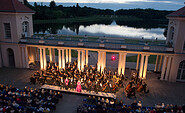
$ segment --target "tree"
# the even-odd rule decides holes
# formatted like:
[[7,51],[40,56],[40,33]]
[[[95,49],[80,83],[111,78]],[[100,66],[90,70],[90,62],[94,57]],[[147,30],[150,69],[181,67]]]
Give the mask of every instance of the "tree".
[[37,8],[37,6],[38,6],[36,2],[34,2],[34,7]]
[[51,9],[55,9],[56,5],[55,1],[51,1],[50,3],[50,7]]

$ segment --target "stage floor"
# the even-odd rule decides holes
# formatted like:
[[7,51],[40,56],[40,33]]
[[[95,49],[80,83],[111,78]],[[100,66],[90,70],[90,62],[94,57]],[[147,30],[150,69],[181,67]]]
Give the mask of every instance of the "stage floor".
[[46,85],[46,84],[42,86],[41,89],[49,89],[63,92],[68,93],[70,93],[82,95],[87,95],[88,96],[89,95],[94,96],[98,96],[106,98],[111,98],[116,99],[116,95],[112,93],[99,92],[97,93],[94,91],[90,91],[90,92],[86,90],[82,90],[82,92],[78,92],[74,90],[70,89],[66,90],[65,88],[62,88],[58,86],[50,85]]

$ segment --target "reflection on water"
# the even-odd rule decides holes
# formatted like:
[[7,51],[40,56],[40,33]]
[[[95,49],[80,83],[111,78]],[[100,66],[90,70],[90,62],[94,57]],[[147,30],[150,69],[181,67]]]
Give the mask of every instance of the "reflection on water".
[[164,30],[164,28],[156,27],[156,26],[153,28],[139,28],[138,26],[136,27],[131,27],[124,25],[117,25],[115,21],[114,21],[109,25],[101,24],[83,25],[75,25],[71,26],[67,25],[58,25],[58,27],[54,27],[54,28],[49,26],[49,25],[44,29],[41,30],[37,29],[35,33],[36,34],[42,34],[42,33],[46,34],[50,34],[50,33],[54,34],[71,35],[78,35],[85,36],[83,35],[92,36],[96,36],[103,37],[101,36],[110,37],[115,37],[132,38],[140,38],[144,37],[146,39],[155,39],[157,38],[161,40],[165,40],[165,38],[163,34]]

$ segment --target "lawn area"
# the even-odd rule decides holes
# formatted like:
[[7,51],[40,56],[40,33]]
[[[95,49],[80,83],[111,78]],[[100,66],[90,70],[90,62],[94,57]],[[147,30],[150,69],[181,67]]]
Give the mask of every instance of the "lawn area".
[[[137,55],[135,56],[127,56],[126,61],[127,62],[137,62]],[[155,64],[156,60],[156,55],[150,55],[149,58],[148,63],[151,64]]]

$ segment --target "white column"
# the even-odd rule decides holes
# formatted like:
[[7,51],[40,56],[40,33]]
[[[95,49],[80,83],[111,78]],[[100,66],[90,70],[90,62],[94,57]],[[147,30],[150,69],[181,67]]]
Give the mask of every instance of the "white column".
[[104,63],[104,70],[106,67],[106,52],[104,52],[104,59],[103,57]]
[[28,52],[27,47],[23,48],[25,49],[25,61],[26,65],[25,63],[27,69],[28,67],[29,69],[29,65]]
[[159,56],[157,54],[156,60],[154,72],[156,72],[158,69],[158,62]]
[[86,65],[88,65],[88,50],[86,50]]
[[52,48],[52,59],[53,57],[52,61],[55,62],[56,62],[55,59],[55,48]]
[[0,51],[0,69],[2,66],[2,53]]
[[98,51],[98,60],[97,67],[97,71],[100,71],[100,51]]
[[69,49],[69,62],[71,62],[71,49]]
[[162,64],[163,57],[161,54],[160,61],[158,70],[160,73]]
[[126,58],[127,53],[124,53],[122,57],[123,58],[122,65],[122,73],[124,76],[125,72],[125,68]]
[[60,70],[62,66],[61,61],[61,49],[58,49],[58,62],[59,68]]
[[143,74],[143,69],[144,59],[144,55],[141,55],[140,70],[139,71],[139,77],[142,78]]
[[80,59],[80,50],[78,50],[78,69],[81,70],[80,67],[80,62],[81,64]]
[[103,52],[100,52],[100,64],[101,74],[103,71]]
[[22,58],[22,62],[23,68],[26,68],[25,63],[25,53],[24,55],[25,51],[24,53],[24,49],[25,48],[21,47]]
[[48,48],[49,52],[50,63],[51,62],[53,61],[52,54],[52,48]]
[[121,71],[122,59],[122,53],[119,53],[119,57],[118,66],[118,74],[121,75]]
[[101,74],[104,70],[105,66],[105,62],[106,58],[105,60],[106,54],[106,52],[101,52]]
[[67,59],[69,59],[68,54],[68,49],[66,49],[66,62],[67,64],[69,60]]
[[136,71],[138,71],[139,64],[140,54],[138,54],[137,57],[137,62],[136,67]]
[[64,49],[62,49],[62,68],[65,69],[65,58],[64,53]]
[[44,64],[44,69],[46,70],[47,69],[47,65],[46,52],[46,48],[43,48],[43,52]]
[[164,76],[166,68],[167,56],[164,56],[163,64],[162,69],[161,76],[160,80],[164,80]]
[[171,65],[172,57],[170,55],[168,58],[167,70],[166,71],[165,80],[168,80],[169,78],[170,69]]
[[146,79],[146,74],[147,70],[148,60],[149,55],[146,55],[144,68],[143,75],[143,79]]
[[85,52],[86,51],[82,50],[81,61],[81,70],[84,70],[85,60]]
[[37,46],[35,49],[36,49],[36,61],[39,61],[39,54]]

